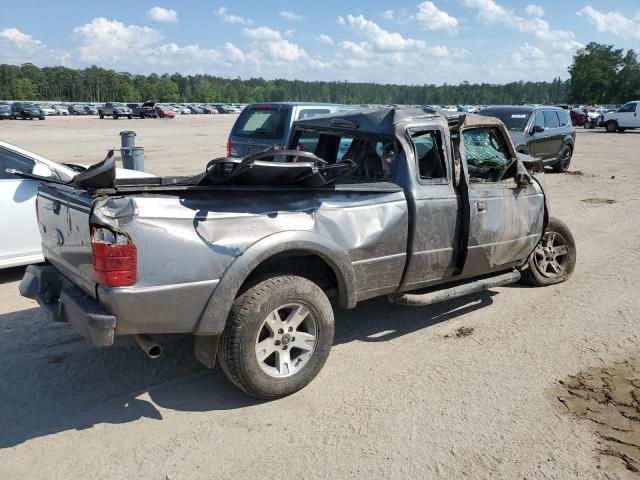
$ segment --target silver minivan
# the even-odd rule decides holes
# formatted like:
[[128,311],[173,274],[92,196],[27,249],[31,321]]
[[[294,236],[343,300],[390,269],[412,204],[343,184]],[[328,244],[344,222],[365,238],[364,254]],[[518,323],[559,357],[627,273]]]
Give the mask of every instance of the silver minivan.
[[282,102],[261,103],[250,104],[241,112],[232,129],[227,144],[227,156],[239,157],[253,154],[274,147],[281,150],[287,145],[293,122],[314,116],[361,108],[360,106],[320,103]]

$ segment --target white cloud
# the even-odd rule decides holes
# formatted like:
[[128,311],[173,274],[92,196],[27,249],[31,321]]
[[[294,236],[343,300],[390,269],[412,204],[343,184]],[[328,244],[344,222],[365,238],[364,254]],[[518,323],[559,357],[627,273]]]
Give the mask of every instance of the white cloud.
[[176,11],[171,9],[167,9],[157,6],[156,6],[147,11],[147,18],[152,21],[156,22],[165,23],[176,23],[178,20]]
[[294,21],[299,21],[303,19],[302,15],[296,13],[291,11],[281,11],[279,14],[281,17],[287,20]]
[[640,39],[640,10],[637,11],[634,16],[627,15],[617,12],[612,11],[608,12],[603,12],[596,10],[589,5],[581,9],[577,14],[586,18],[589,22],[593,24],[599,32],[610,33],[618,37],[625,39]]
[[334,42],[332,38],[328,35],[324,34],[321,34],[316,37],[316,38],[319,42],[328,45],[334,45]]
[[33,63],[37,65],[68,65],[70,58],[69,52],[63,51],[52,50],[43,42],[23,32],[16,28],[7,28],[0,31],[0,63],[14,64]]
[[240,48],[236,47],[233,43],[227,42],[224,48],[225,52],[230,60],[233,62],[238,62],[238,63],[246,61],[246,57],[244,52]]
[[525,44],[513,53],[512,52],[511,59],[517,68],[524,66],[528,67],[534,65],[539,67],[542,63],[546,62],[546,56],[544,51],[527,43]]
[[45,44],[39,40],[35,39],[31,36],[22,32],[16,28],[7,28],[0,31],[0,38],[11,44],[12,46],[26,53],[33,53],[41,49],[45,48]]
[[253,28],[254,29],[244,28],[241,33],[245,36],[255,40],[261,40],[272,41],[281,39],[281,35],[279,31],[274,30],[264,26]]
[[526,6],[525,10],[527,14],[533,17],[542,18],[545,14],[544,9],[540,6],[532,4],[530,4]]
[[441,10],[431,1],[427,1],[420,3],[417,7],[418,10],[415,16],[416,20],[422,25],[423,29],[430,31],[445,31],[450,34],[456,34],[458,30],[458,20],[447,13]]
[[526,8],[529,18],[521,17],[514,12],[505,8],[494,0],[461,0],[466,7],[476,9],[478,12],[477,16],[479,20],[486,24],[492,25],[497,24],[505,25],[522,33],[532,34],[547,46],[553,49],[568,52],[572,52],[584,45],[575,40],[575,35],[572,31],[564,30],[555,30],[551,28],[549,23],[543,19],[544,11],[541,7],[534,5],[530,5]]
[[81,45],[78,49],[81,60],[88,62],[111,62],[130,57],[150,48],[154,44],[162,40],[162,35],[156,30],[146,26],[126,25],[116,20],[111,21],[103,17],[99,17],[82,26],[74,29],[75,38],[80,41]]
[[381,50],[388,51],[398,51],[410,49],[420,49],[425,47],[425,42],[421,40],[416,40],[404,37],[398,33],[394,33],[383,29],[376,23],[367,19],[362,15],[354,16],[349,14],[345,19],[339,17],[343,22],[349,25],[351,30],[365,38],[369,42]]
[[333,64],[333,71],[341,73],[354,81],[370,81],[374,78],[384,78],[384,82],[424,82],[424,77],[416,72],[430,72],[430,81],[445,81],[449,82],[468,77],[471,68],[461,59],[470,52],[463,49],[452,50],[442,45],[428,45],[425,41],[403,37],[398,33],[388,31],[361,15],[344,17],[339,17],[337,22],[349,27],[358,38],[338,42]]
[[254,23],[253,20],[236,15],[231,14],[228,12],[228,8],[223,6],[218,9],[215,13],[217,15],[221,18],[223,22],[230,23],[240,24],[245,25],[251,25]]
[[394,10],[390,9],[383,12],[383,18],[387,20],[393,20],[394,18],[395,13]]

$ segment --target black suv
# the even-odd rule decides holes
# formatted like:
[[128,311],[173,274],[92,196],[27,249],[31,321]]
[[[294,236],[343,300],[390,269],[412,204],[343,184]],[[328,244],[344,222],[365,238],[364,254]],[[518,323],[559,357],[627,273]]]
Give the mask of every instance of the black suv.
[[18,102],[14,102],[11,106],[12,115],[14,119],[20,118],[23,119],[32,119],[37,118],[40,120],[45,120],[44,113],[35,105],[30,103]]
[[546,166],[551,166],[557,172],[564,172],[568,170],[574,149],[576,132],[571,122],[568,112],[562,108],[550,106],[508,106],[491,106],[479,111],[478,114],[498,118],[506,125],[517,151],[530,155],[543,161]]

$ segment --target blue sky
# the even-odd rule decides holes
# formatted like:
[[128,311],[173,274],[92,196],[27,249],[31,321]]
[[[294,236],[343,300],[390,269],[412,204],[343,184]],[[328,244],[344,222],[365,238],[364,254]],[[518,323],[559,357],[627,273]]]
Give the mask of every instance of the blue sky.
[[640,50],[640,2],[636,0],[618,0],[614,3],[591,0],[519,0],[345,1],[294,2],[279,0],[243,2],[188,0],[179,1],[111,0],[107,2],[20,0],[0,0],[0,63],[51,65],[61,64],[71,67],[99,66],[137,73],[206,73],[229,77],[297,78],[307,80],[341,80],[407,84],[477,82],[501,83],[516,80],[549,80],[557,76],[567,78],[567,68],[575,51],[591,41]]

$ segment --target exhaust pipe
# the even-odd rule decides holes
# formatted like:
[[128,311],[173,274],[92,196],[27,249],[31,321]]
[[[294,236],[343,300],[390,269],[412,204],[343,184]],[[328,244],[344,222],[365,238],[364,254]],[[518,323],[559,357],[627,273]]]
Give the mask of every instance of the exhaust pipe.
[[163,350],[161,346],[152,339],[149,335],[143,334],[135,334],[134,337],[136,342],[149,358],[156,359],[162,356]]

